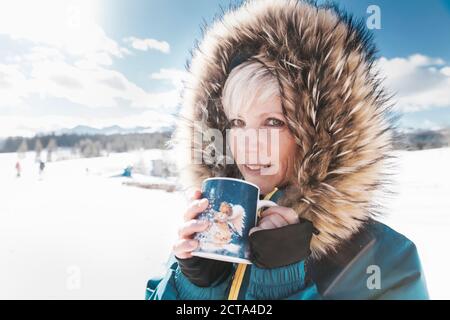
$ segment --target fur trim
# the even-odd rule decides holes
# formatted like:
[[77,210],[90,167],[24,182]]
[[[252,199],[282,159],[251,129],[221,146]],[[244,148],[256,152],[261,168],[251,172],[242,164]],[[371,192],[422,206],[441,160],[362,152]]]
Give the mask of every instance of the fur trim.
[[210,27],[205,27],[201,44],[197,43],[187,66],[190,76],[185,85],[180,121],[173,139],[177,147],[181,148],[180,168],[184,187],[200,186],[203,179],[214,176],[242,177],[235,164],[226,164],[211,157],[209,163],[194,164],[192,158],[201,154],[208,159],[208,145],[195,142],[195,132],[205,132],[205,128],[216,128],[225,133],[227,122],[220,101],[221,92],[229,72],[230,61],[238,54],[263,56],[270,61],[269,67],[278,73],[284,111],[299,148],[295,168],[295,174],[279,204],[295,209],[299,216],[311,220],[320,233],[314,236],[311,242],[312,255],[317,258],[335,250],[343,240],[347,240],[375,215],[379,214],[379,204],[375,204],[374,193],[388,190],[384,188],[389,182],[385,171],[391,158],[394,122],[390,110],[389,99],[382,89],[378,75],[373,69],[376,51],[369,31],[365,29],[364,21],[356,21],[332,5],[320,6],[310,1],[284,0],[247,1],[242,7],[231,8],[215,19]]

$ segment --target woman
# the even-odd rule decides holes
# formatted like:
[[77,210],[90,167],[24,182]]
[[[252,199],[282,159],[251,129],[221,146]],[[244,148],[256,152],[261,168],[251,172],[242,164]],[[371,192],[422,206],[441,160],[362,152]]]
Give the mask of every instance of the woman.
[[[175,140],[187,156],[182,167],[184,186],[196,188],[184,216],[185,222],[181,227],[167,274],[164,278],[149,280],[146,299],[427,299],[428,295],[417,251],[414,244],[407,238],[372,218],[382,212],[376,198],[386,191],[388,162],[391,158],[393,125],[389,113],[388,100],[372,67],[375,49],[370,36],[361,23],[357,23],[336,8],[292,0],[251,1],[227,13],[208,29],[189,66],[191,76],[184,95],[183,120],[177,130]],[[258,185],[263,195],[279,204],[262,212],[256,228],[251,230],[250,240],[253,264],[248,266],[194,257],[191,253],[198,245],[193,235],[209,227],[195,218],[207,205],[207,199],[201,199],[200,185],[203,179],[214,176],[232,177],[246,180]],[[212,128],[219,131],[227,142],[225,150],[206,142],[196,140],[196,135]],[[258,135],[256,140],[239,143],[239,137],[251,130],[263,131],[271,138],[265,139]],[[193,161],[199,154],[202,162]],[[234,162],[225,161],[230,154]]]

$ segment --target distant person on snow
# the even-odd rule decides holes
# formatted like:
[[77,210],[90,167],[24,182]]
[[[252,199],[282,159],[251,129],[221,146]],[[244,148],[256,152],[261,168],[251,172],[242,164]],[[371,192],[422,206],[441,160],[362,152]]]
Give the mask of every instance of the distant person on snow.
[[131,177],[132,173],[132,171],[133,167],[130,165],[128,165],[124,170],[122,174],[122,176],[127,177]]
[[15,166],[16,172],[16,176],[18,179],[21,175],[21,165],[19,161],[17,161]]
[[42,177],[44,169],[45,169],[45,163],[41,160],[39,164],[39,176]]

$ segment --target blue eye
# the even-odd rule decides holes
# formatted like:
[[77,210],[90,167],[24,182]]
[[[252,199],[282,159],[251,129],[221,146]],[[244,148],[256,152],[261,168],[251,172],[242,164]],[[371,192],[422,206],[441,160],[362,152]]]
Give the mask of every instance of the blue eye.
[[230,123],[231,127],[244,127],[245,125],[244,121],[243,121],[240,119],[233,119],[229,121],[231,122]]
[[267,118],[266,125],[274,127],[281,127],[285,125],[286,124],[282,121],[278,119],[274,118],[269,118],[268,120]]

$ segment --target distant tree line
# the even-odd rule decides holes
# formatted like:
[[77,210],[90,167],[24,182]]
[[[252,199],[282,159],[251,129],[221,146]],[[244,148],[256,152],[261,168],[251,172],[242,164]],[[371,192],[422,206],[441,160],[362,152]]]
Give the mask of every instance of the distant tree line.
[[[53,134],[47,135],[37,135],[31,138],[17,137],[10,137],[6,139],[0,149],[0,153],[11,152],[16,152],[23,153],[29,150],[36,150],[37,157],[45,147],[50,154],[58,147],[69,148],[75,153],[79,153],[82,157],[93,157],[102,155],[102,153],[119,152],[124,152],[141,149],[166,149],[166,144],[170,139],[172,132],[166,131],[164,132],[120,134],[106,135],[101,134],[93,135],[66,134],[58,135]],[[439,130],[419,130],[407,133],[396,132],[394,139],[394,149],[401,150],[421,150],[425,149],[446,147],[450,146],[450,129],[443,129]]]
[[155,148],[166,149],[166,144],[170,138],[172,132],[155,132],[153,133],[131,133],[133,134],[93,135],[65,134],[59,135],[52,134],[48,135],[37,135],[31,138],[17,137],[9,137],[4,142],[0,152],[25,152],[29,150],[34,150],[39,153],[45,147],[53,149],[57,147],[70,148],[75,152],[79,152],[83,156],[89,157],[98,156],[104,151],[108,152],[125,152],[140,149],[151,149]]
[[402,150],[420,150],[446,147],[450,146],[450,129],[442,129],[440,130],[420,130],[408,133],[398,133],[395,139],[394,148]]

